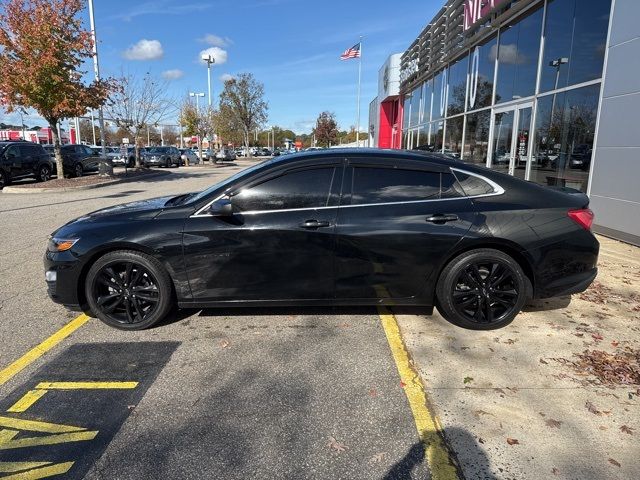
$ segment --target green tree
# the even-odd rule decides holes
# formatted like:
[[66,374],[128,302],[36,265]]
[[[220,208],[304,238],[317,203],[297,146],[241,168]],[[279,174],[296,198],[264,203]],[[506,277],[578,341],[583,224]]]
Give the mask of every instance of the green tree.
[[84,0],[4,0],[0,15],[0,103],[10,112],[20,108],[33,108],[47,121],[52,131],[58,176],[63,176],[63,166],[57,124],[61,119],[81,116],[89,109],[97,109],[105,103],[110,93],[116,90],[117,84],[112,78],[86,84],[83,80],[82,64],[92,57],[93,43],[91,33],[83,28],[82,20],[79,15],[84,7]]
[[316,122],[316,126],[313,131],[317,144],[324,147],[328,147],[335,144],[338,137],[338,132],[337,123],[335,118],[335,114],[327,111],[320,113]]

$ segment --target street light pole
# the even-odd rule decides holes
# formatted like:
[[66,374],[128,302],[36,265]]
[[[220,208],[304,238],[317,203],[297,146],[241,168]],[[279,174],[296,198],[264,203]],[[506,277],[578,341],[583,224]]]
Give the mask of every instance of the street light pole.
[[[202,60],[206,62],[207,66],[208,76],[208,97],[209,115],[211,113],[213,102],[212,81],[211,77],[212,65],[215,64],[215,59],[211,54],[206,54],[202,56]],[[210,132],[211,138],[209,143],[209,147],[211,150],[211,145],[213,141],[214,132]]]
[[[99,109],[99,116],[100,136],[102,151],[102,159],[100,162],[100,175],[113,175],[113,165],[111,159],[107,157],[106,152],[104,122],[104,116],[102,106]],[[96,82],[100,80],[100,74],[98,56],[97,40],[94,13],[93,0],[89,0],[90,25],[93,44],[93,50],[94,70]]]
[[[196,99],[196,109],[197,123],[200,124],[199,98],[206,96],[204,93],[197,93],[189,92],[189,96],[193,98],[194,96]],[[197,134],[197,139],[199,155],[200,161],[203,162],[202,147],[202,142],[200,136],[200,132],[198,129]]]

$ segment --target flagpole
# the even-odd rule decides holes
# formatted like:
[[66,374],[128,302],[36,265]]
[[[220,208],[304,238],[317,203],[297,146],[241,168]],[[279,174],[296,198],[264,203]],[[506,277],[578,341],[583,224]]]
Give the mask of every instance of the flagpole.
[[361,94],[361,84],[362,62],[362,57],[363,53],[362,48],[362,36],[360,36],[360,41],[359,50],[360,54],[359,59],[358,78],[357,103],[357,120],[356,147],[358,148],[360,147],[359,142],[360,118]]

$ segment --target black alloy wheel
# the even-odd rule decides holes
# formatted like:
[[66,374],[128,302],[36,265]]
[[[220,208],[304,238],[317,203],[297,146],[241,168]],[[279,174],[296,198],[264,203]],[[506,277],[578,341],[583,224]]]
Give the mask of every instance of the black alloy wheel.
[[82,177],[84,172],[83,167],[81,163],[77,163],[74,167],[74,176],[80,178],[78,177]]
[[47,165],[41,165],[38,170],[38,174],[37,177],[38,181],[42,182],[46,182],[50,180],[52,175],[51,168]]
[[99,259],[92,267],[87,276],[86,297],[93,314],[108,325],[125,330],[141,330],[151,326],[164,318],[171,308],[172,291],[170,278],[159,262],[152,257],[137,252],[123,251],[110,253]]
[[489,330],[503,327],[511,323],[523,307],[530,294],[530,283],[519,264],[509,256],[497,250],[484,249],[465,253],[453,260],[444,270],[438,283],[437,292],[438,308],[446,319],[461,327],[478,330]]

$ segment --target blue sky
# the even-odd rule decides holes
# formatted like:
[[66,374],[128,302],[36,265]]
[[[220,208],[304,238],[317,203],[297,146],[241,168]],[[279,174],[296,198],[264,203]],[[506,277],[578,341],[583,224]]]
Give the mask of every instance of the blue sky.
[[[201,51],[211,48],[218,61],[213,70],[214,98],[221,92],[223,76],[251,72],[264,84],[269,107],[269,125],[278,125],[302,133],[310,131],[318,114],[324,110],[335,112],[341,129],[355,124],[356,108],[357,60],[340,61],[339,56],[347,48],[358,42],[359,35],[363,35],[362,119],[361,128],[366,129],[369,103],[376,95],[378,70],[388,55],[405,50],[442,5],[443,0],[408,0],[404,1],[376,0],[305,2],[289,0],[238,0],[234,1],[170,0],[141,1],[94,0],[102,75],[120,76],[121,72],[137,74],[149,73],[169,78],[168,96],[180,98],[190,91],[207,92],[206,66],[198,62]],[[0,114],[0,120],[9,118]]]

